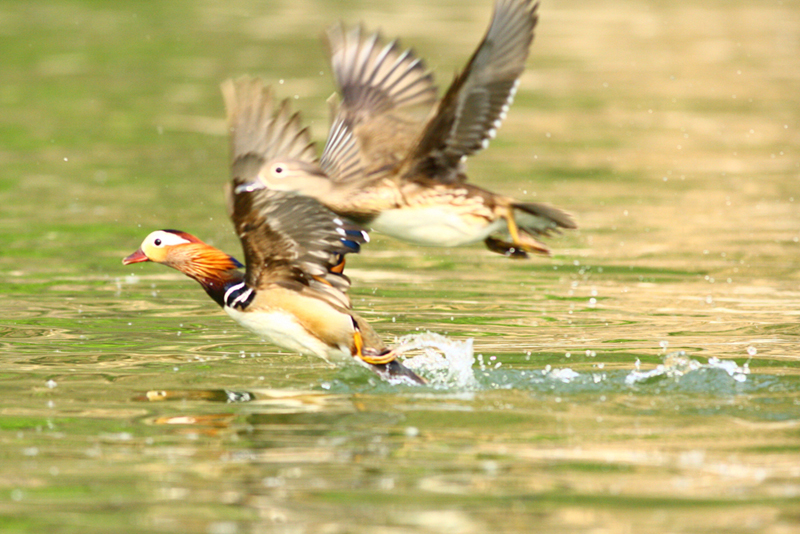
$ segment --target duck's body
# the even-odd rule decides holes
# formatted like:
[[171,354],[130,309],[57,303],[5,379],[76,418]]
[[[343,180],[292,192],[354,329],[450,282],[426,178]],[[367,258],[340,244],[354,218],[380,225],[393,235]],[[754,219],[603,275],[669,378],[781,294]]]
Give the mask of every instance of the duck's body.
[[298,353],[317,356],[326,360],[341,360],[344,356],[351,357],[353,350],[353,315],[333,308],[322,300],[297,295],[291,291],[277,286],[265,291],[260,291],[252,304],[257,313],[228,306],[225,307],[226,313],[238,323],[276,345]]
[[424,246],[463,246],[483,241],[494,251],[500,241],[492,236],[507,232],[521,250],[496,250],[502,253],[519,256],[526,252],[548,253],[549,249],[530,234],[547,234],[558,227],[567,228],[573,224],[571,218],[561,210],[545,204],[520,202],[510,197],[496,194],[469,183],[445,184],[431,182],[423,184],[415,182],[399,185],[394,181],[386,179],[376,188],[355,191],[348,195],[328,196],[327,203],[333,211],[390,236]]
[[[514,257],[525,257],[527,252],[548,253],[549,249],[536,238],[577,226],[569,214],[546,204],[522,202],[467,183],[465,158],[488,146],[509,109],[527,58],[537,19],[537,4],[530,0],[498,0],[488,32],[465,68],[425,120],[417,120],[409,111],[415,108],[430,108],[435,104],[437,91],[432,76],[410,51],[401,52],[395,41],[383,47],[377,34],[365,36],[358,27],[348,31],[337,25],[329,33],[331,61],[342,104],[334,106],[334,117],[329,138],[320,162],[326,173],[295,181],[291,172],[277,175],[268,168],[259,170],[258,177],[269,187],[311,196],[339,214],[397,238],[428,246],[457,246],[484,241],[491,250]],[[343,166],[341,152],[349,153]]]
[[[353,312],[346,292],[351,282],[343,273],[345,254],[356,251],[368,238],[366,233],[307,196],[270,190],[256,180],[254,171],[277,159],[286,158],[315,172],[307,131],[299,127],[299,117],[289,114],[286,103],[273,113],[271,96],[259,90],[237,93],[236,109],[229,109],[232,155],[232,184],[229,190],[229,213],[244,248],[246,271],[240,272],[241,262],[183,231],[157,230],[146,237],[140,249],[123,260],[124,264],[153,261],[173,267],[199,282],[212,299],[239,324],[279,347],[331,361],[355,358],[385,379],[419,384],[425,381],[402,365],[365,320]],[[254,122],[263,123],[267,117],[269,129],[254,128]],[[249,88],[245,80],[238,88]]]
[[[138,250],[123,260],[124,265],[149,261],[160,263],[171,267],[198,281],[207,293],[236,322],[265,340],[279,347],[303,354],[316,356],[329,361],[339,362],[351,359],[361,353],[365,362],[386,360],[390,352],[367,322],[346,307],[276,284],[270,284],[253,291],[247,284],[245,274],[238,269],[243,266],[234,258],[187,233],[174,230],[160,230],[150,234]],[[370,364],[378,372],[392,378],[402,368],[398,362]],[[352,231],[348,241],[353,242]]]

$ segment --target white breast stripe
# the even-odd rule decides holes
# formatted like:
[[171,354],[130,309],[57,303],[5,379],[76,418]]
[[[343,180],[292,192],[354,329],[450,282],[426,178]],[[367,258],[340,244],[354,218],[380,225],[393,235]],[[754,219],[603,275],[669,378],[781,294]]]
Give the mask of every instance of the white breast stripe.
[[230,287],[226,292],[224,296],[223,301],[227,303],[229,296],[232,292],[238,291],[244,288],[245,287],[245,283],[243,282],[238,283],[240,284],[236,284]]
[[237,305],[243,302],[247,302],[253,292],[253,288],[249,288],[237,297],[230,305],[230,306],[235,308]]

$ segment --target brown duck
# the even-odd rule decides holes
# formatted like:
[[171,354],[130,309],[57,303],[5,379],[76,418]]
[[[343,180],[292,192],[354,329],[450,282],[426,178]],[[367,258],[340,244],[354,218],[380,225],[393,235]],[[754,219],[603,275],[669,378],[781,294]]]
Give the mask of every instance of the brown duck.
[[[304,165],[289,160],[259,170],[258,178],[270,188],[298,192],[315,198],[336,213],[400,239],[428,246],[456,246],[484,241],[490,250],[513,257],[527,257],[528,252],[548,254],[550,249],[537,238],[577,226],[570,215],[548,204],[524,202],[467,183],[464,160],[487,146],[509,109],[527,58],[537,19],[538,3],[528,0],[497,0],[488,31],[462,73],[458,74],[443,98],[435,106],[437,91],[430,73],[411,51],[401,51],[396,41],[383,46],[378,34],[365,35],[359,27],[348,30],[336,25],[328,33],[332,69],[342,102],[332,104],[333,122],[319,165],[324,172],[308,173]],[[415,119],[413,110],[434,106],[426,120]]]

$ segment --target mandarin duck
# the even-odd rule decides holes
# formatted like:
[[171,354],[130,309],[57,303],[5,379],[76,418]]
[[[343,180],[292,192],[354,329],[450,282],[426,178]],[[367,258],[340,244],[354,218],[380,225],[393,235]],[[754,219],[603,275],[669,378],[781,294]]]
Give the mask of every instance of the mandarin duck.
[[[549,254],[549,248],[536,237],[578,227],[570,214],[547,204],[520,201],[467,183],[465,158],[487,147],[507,113],[526,63],[537,19],[538,2],[530,0],[497,0],[488,31],[467,65],[435,107],[437,92],[432,75],[410,50],[402,51],[396,41],[383,45],[378,34],[366,35],[359,26],[347,31],[339,24],[328,31],[331,64],[341,103],[332,103],[332,124],[319,166],[327,172],[309,175],[302,166],[284,165],[262,168],[257,176],[269,188],[297,192],[317,199],[333,211],[360,224],[413,243],[432,246],[457,246],[483,241],[490,250],[517,258],[527,257],[527,253]],[[427,120],[415,120],[412,110],[424,107],[430,110]]]
[[265,166],[274,168],[277,161],[288,161],[311,174],[323,172],[315,165],[315,155],[308,131],[300,125],[299,114],[291,114],[286,100],[274,112],[272,94],[259,83],[239,80],[237,98],[230,96],[231,82],[223,85],[227,103],[230,134],[232,182],[228,189],[228,210],[243,247],[246,267],[229,255],[184,232],[172,230],[158,230],[147,236],[138,250],[124,259],[123,264],[153,261],[177,269],[200,283],[208,295],[238,323],[277,346],[304,354],[315,355],[327,360],[356,359],[388,381],[421,384],[426,382],[400,363],[395,352],[387,348],[369,324],[354,312],[347,294],[351,282],[343,272],[345,254],[358,251],[361,244],[369,240],[366,232],[338,216],[310,197],[268,189],[257,178],[257,171]]

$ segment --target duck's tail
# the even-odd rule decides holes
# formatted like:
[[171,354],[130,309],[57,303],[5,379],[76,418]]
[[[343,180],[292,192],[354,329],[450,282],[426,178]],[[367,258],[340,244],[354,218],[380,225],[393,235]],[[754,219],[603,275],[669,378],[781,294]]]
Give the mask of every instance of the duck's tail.
[[569,213],[548,204],[519,202],[510,202],[504,215],[507,222],[508,233],[511,238],[510,242],[495,236],[488,237],[485,242],[488,249],[515,258],[527,258],[529,253],[549,255],[551,250],[537,238],[540,236],[549,236],[555,233],[560,233],[562,229],[576,229],[577,225],[573,218]]
[[399,360],[395,358],[387,363],[379,364],[370,364],[370,368],[379,376],[383,379],[391,383],[404,383],[412,385],[426,385],[427,381],[403,365]]

